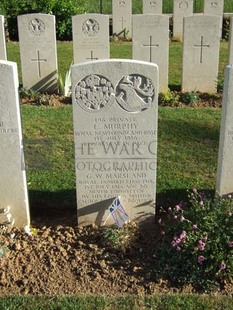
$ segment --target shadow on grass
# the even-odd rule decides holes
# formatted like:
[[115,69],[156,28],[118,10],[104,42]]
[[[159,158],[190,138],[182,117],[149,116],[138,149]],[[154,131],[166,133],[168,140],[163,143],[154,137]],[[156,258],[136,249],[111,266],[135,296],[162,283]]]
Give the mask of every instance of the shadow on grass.
[[57,192],[48,192],[29,190],[29,198],[30,210],[31,222],[32,226],[40,227],[47,226],[55,226],[59,225],[66,226],[75,226],[77,223],[76,197],[76,193],[75,189],[70,189]]
[[[70,190],[65,190],[57,192],[46,192],[29,190],[29,197],[30,207],[31,225],[37,227],[50,226],[54,227],[59,225],[66,226],[76,226],[77,224],[76,194],[75,189]],[[174,190],[169,190],[156,194],[156,214],[159,214],[159,208],[162,207],[165,209],[172,207],[182,201],[188,201],[188,194],[187,189],[178,189]],[[207,189],[202,189],[205,193],[209,195],[214,196],[214,191]],[[189,189],[190,192],[193,189]]]
[[[159,193],[157,193],[156,198],[156,214],[159,214],[159,208],[162,207],[166,210],[167,208],[172,207],[173,207],[181,202],[181,201],[186,202],[188,201],[188,193],[192,191],[192,189],[177,189],[173,190],[169,190]],[[206,189],[198,189],[198,192],[204,192],[207,196],[214,197],[215,192],[214,190]]]

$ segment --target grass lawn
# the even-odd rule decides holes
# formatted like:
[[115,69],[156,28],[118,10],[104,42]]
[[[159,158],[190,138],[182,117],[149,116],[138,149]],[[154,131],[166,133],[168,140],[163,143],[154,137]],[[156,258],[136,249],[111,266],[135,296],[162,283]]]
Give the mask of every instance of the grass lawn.
[[[186,196],[186,190],[194,187],[214,192],[215,186],[221,110],[217,108],[201,108],[181,107],[177,108],[159,107],[157,195],[157,206],[174,205]],[[41,209],[48,208],[51,220],[55,215],[52,210],[76,209],[75,191],[74,150],[72,120],[72,110],[70,105],[55,107],[36,106],[22,105],[21,109],[27,171],[27,177],[32,218],[34,213],[38,213]],[[33,297],[29,298],[23,297],[9,297],[0,299],[0,309],[16,310],[27,309],[67,309],[91,310],[98,309],[130,310],[145,309],[231,309],[231,298],[226,296],[171,295],[148,296],[144,297],[134,296],[118,298],[89,296],[79,297],[53,298]],[[180,87],[181,75],[181,44],[173,42],[170,46],[170,69],[169,84],[174,88]],[[59,69],[63,77],[70,66],[72,57],[72,44],[68,42],[58,42],[58,51]],[[111,43],[111,58],[131,58],[131,43]],[[8,59],[17,62],[20,70],[18,43],[9,42],[7,46]],[[221,47],[219,71],[221,77],[227,61],[227,42],[222,42]]]
[[[169,61],[169,85],[171,89],[180,89],[181,81],[182,59],[182,44],[177,42],[170,42]],[[69,69],[72,62],[73,53],[73,49],[72,42],[57,42],[58,62],[58,67],[59,73],[62,77],[64,79],[66,73]],[[110,58],[119,58],[132,59],[132,46],[131,42],[118,42],[110,44]],[[19,82],[22,83],[22,78],[20,62],[19,49],[19,44],[15,42],[7,42],[7,48],[8,60],[17,62],[18,66],[19,76]],[[222,41],[220,50],[219,71],[219,78],[220,80],[223,76],[224,69],[227,64],[228,56],[228,42]]]
[[155,310],[203,310],[216,310],[221,309],[228,310],[232,309],[231,299],[225,296],[214,296],[182,295],[171,295],[146,296],[136,296],[120,297],[116,298],[104,296],[94,297],[95,296],[71,297],[30,297],[32,298],[24,297],[11,297],[0,300],[0,309],[3,310],[45,310],[142,310],[146,309]]

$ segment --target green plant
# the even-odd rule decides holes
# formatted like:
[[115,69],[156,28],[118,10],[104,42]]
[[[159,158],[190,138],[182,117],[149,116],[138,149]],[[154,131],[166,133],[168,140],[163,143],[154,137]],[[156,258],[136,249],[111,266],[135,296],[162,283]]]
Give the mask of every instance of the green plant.
[[35,13],[42,13],[51,14],[55,15],[56,19],[56,32],[58,40],[72,40],[72,23],[71,19],[73,15],[85,13],[87,10],[87,3],[82,0],[76,0],[74,6],[74,0],[37,0],[33,1],[29,0],[10,0],[12,1],[3,0],[0,9],[5,12],[10,40],[18,41],[17,16],[24,14]]
[[27,89],[22,87],[20,88],[19,89],[19,94],[20,98],[24,98],[35,99],[39,97],[40,96],[42,95],[36,91],[32,89]]
[[188,92],[182,93],[180,97],[181,101],[185,103],[186,104],[192,104],[196,103],[199,99],[199,95],[198,93],[194,91],[192,91]]
[[217,91],[218,93],[222,93],[224,88],[224,78],[222,77],[218,79],[217,82]]
[[159,94],[159,99],[158,97],[159,103],[162,106],[176,106],[178,104],[179,100],[179,95],[172,91],[168,90],[167,92],[163,92]]
[[233,199],[230,197],[225,199],[218,197],[213,199],[206,197],[204,193],[199,193],[195,188],[189,195],[189,202],[186,204],[183,202],[173,208],[169,207],[167,211],[161,209],[161,213],[165,212],[167,216],[163,221],[162,216],[158,221],[161,228],[162,243],[156,255],[157,265],[157,273],[161,276],[167,277],[172,281],[183,285],[191,284],[195,287],[202,290],[209,290],[213,288],[220,287],[227,279],[229,280],[233,272],[233,258],[232,254],[233,246],[233,237],[232,233],[233,221]]
[[136,238],[137,234],[138,228],[135,223],[130,223],[126,225],[125,225],[121,228],[120,228],[116,226],[104,227],[103,233],[102,235],[103,243],[107,246],[114,248],[125,248]]
[[67,97],[70,97],[71,95],[71,70],[72,62],[69,69],[66,73],[65,79],[65,83],[63,80],[61,74],[59,74],[58,82],[59,84],[59,90],[61,94]]

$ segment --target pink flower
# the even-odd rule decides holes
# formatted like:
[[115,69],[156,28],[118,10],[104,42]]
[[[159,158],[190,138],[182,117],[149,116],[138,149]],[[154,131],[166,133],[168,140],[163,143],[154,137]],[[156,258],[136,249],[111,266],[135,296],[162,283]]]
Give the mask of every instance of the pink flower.
[[205,249],[205,243],[201,240],[198,241],[199,246],[198,246],[200,251],[204,251]]
[[193,229],[197,229],[197,225],[195,223],[192,227]]
[[177,219],[177,216],[175,214],[174,219]]
[[185,220],[184,216],[181,216],[180,219],[180,221],[184,221]]
[[232,199],[232,195],[230,193],[227,197],[230,199],[231,197]]
[[220,269],[223,270],[226,268],[226,265],[223,261],[220,265]]
[[176,205],[175,208],[176,211],[179,211],[180,210],[180,206],[178,205]]
[[165,235],[165,231],[161,231],[160,233],[161,235]]
[[204,204],[205,203],[201,200],[199,203],[199,205],[203,206]]
[[162,225],[162,220],[161,217],[158,221],[159,225]]
[[198,256],[198,263],[200,263],[200,264],[205,260],[204,256]]
[[176,248],[177,251],[180,251],[181,249],[178,245]]
[[173,240],[171,243],[172,247],[175,247],[176,245],[176,241]]
[[230,218],[232,216],[232,212],[230,212],[228,214]]
[[228,241],[227,243],[229,247],[233,247],[233,241]]
[[187,235],[186,231],[183,230],[180,236],[180,239],[184,239],[186,236]]
[[169,206],[168,211],[171,212],[172,210],[171,206],[170,208]]

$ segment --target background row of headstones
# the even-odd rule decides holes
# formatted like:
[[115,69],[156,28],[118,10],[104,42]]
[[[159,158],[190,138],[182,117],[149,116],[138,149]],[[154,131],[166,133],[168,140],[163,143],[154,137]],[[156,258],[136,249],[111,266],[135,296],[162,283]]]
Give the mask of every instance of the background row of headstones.
[[[33,89],[40,92],[56,93],[58,89],[57,57],[55,23],[55,16],[44,14],[28,14],[18,16],[18,23],[21,63],[23,86],[27,89]],[[184,32],[183,46],[182,85],[182,91],[188,91],[215,92],[218,73],[220,42],[221,17],[212,15],[196,14],[192,16],[184,17],[183,34]],[[133,34],[132,42],[133,54],[133,59],[146,61],[157,64],[159,68],[159,92],[168,91],[169,45],[169,17],[164,15],[144,14],[142,15],[134,15],[132,20]],[[73,47],[74,63],[79,63],[83,62],[110,58],[109,37],[109,16],[98,14],[84,14],[72,16],[73,30]],[[3,27],[1,27],[1,55],[1,59],[6,59],[6,51]],[[232,39],[230,39],[229,63],[232,63]],[[1,17],[1,25],[3,25],[3,17]],[[232,31],[232,19],[231,20],[231,33]]]
[[[115,59],[76,64],[72,68],[72,96],[75,154],[76,185],[78,213],[78,223],[82,225],[97,224],[112,224],[109,214],[109,208],[116,197],[121,196],[121,201],[117,200],[113,207],[120,207],[113,215],[121,220],[126,211],[131,221],[143,221],[154,218],[155,210],[157,158],[158,92],[158,66],[147,62]],[[0,165],[1,169],[0,186],[1,190],[0,211],[0,224],[8,224],[20,227],[28,226],[30,222],[29,207],[23,146],[18,91],[18,75],[16,62],[0,61]],[[216,192],[222,196],[233,194],[233,172],[232,163],[233,141],[233,66],[229,65],[226,69],[218,164]]]

